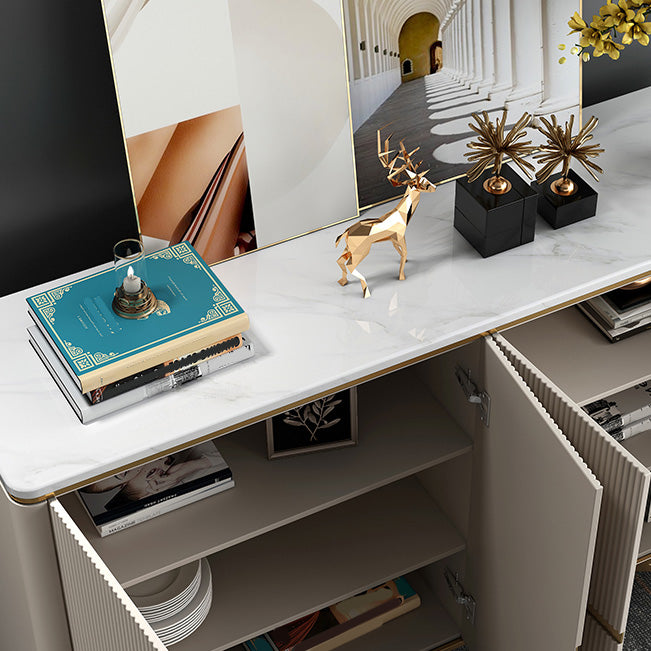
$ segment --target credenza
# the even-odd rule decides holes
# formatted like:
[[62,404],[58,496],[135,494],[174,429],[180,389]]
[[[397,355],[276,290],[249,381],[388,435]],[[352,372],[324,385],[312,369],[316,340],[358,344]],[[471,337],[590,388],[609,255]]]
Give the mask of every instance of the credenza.
[[[651,376],[650,335],[642,334],[611,346],[571,305],[651,273],[647,208],[651,180],[639,120],[645,120],[650,93],[641,91],[594,108],[601,121],[597,138],[606,148],[597,216],[556,232],[539,219],[535,242],[483,260],[452,227],[454,183],[444,184],[422,200],[408,231],[407,280],[397,281],[398,259],[392,247],[374,249],[363,265],[373,296],[363,300],[358,284],[339,287],[334,239],[346,226],[335,226],[217,265],[214,270],[250,314],[256,355],[252,360],[90,424],[82,426],[27,343],[26,291],[0,299],[0,400],[4,411],[0,451],[1,574],[8,595],[0,607],[1,638],[11,648],[35,651],[165,649],[124,591],[133,585],[201,557],[209,558],[214,582],[213,606],[201,628],[174,647],[180,651],[233,650],[251,636],[400,574],[408,574],[422,596],[422,607],[345,647],[351,651],[381,650],[426,651],[463,637],[472,651],[575,649],[597,651],[621,648],[635,564],[651,551],[651,533],[644,517],[650,478],[651,442],[642,437],[622,447],[591,422],[580,405]],[[72,491],[85,484],[213,437],[234,472],[236,488],[105,538],[99,538]],[[263,420],[290,407],[350,386],[359,386],[359,443],[354,447],[268,461]]]

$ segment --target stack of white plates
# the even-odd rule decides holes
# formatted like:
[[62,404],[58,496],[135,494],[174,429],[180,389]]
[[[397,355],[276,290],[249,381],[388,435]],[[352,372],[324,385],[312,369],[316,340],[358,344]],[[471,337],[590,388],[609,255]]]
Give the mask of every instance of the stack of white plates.
[[179,642],[197,629],[208,615],[212,601],[212,580],[210,566],[205,558],[136,585],[128,589],[127,593],[164,644],[168,646]]

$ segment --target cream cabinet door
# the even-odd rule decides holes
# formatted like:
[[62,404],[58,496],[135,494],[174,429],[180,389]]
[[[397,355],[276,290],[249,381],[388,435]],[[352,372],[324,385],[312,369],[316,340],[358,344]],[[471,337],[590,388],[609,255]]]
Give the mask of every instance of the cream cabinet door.
[[534,651],[572,651],[581,643],[602,492],[602,487],[493,340],[484,339],[484,389],[491,398],[489,427],[482,426],[475,441],[470,534],[467,547],[468,563],[465,586],[476,600],[475,626],[465,626],[464,635],[473,651],[503,651],[507,649]]
[[78,651],[166,651],[165,647],[58,500],[52,499],[50,503],[50,512],[71,633],[74,649]]
[[602,627],[588,627],[583,651],[614,651],[621,647],[625,630],[651,474],[647,468],[595,423],[548,378],[544,375],[501,335],[494,335],[495,341],[595,475],[605,490],[599,521],[595,553],[589,592],[588,612]]

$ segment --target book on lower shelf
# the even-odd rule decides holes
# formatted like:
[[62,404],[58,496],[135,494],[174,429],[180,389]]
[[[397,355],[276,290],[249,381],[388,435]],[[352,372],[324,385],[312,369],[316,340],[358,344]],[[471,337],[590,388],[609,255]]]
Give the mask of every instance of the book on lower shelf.
[[246,335],[237,335],[206,349],[157,366],[86,394],[82,393],[66,371],[61,361],[39,329],[34,325],[27,328],[31,344],[46,368],[79,419],[85,424],[138,403],[151,397],[172,390],[253,357],[255,348]]
[[617,440],[620,441],[647,430],[651,428],[650,422],[651,416],[651,382],[643,382],[603,398],[584,405],[583,409],[597,423]]
[[420,597],[403,576],[380,585],[269,631],[265,635],[254,638],[244,643],[245,648],[251,651],[329,651],[337,648],[380,627],[387,622],[411,611],[420,606]]
[[116,284],[116,272],[110,268],[27,298],[28,312],[57,355],[81,392],[86,393],[173,359],[199,351],[225,339],[245,332],[249,326],[248,316],[211,269],[188,242],[183,242],[145,256],[147,282],[156,296],[158,310],[144,319],[124,319],[114,313],[111,304]]
[[76,491],[81,503],[93,522],[99,534],[103,537],[233,487],[234,483],[233,473],[212,440],[101,480]]

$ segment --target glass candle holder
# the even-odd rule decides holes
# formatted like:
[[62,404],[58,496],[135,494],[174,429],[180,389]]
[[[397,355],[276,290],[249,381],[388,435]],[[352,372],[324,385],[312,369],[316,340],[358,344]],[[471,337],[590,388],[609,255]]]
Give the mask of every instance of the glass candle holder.
[[113,248],[115,289],[112,307],[115,313],[124,318],[138,319],[147,317],[157,309],[157,301],[147,282],[147,271],[143,245],[141,241],[136,239],[127,239],[117,242]]

